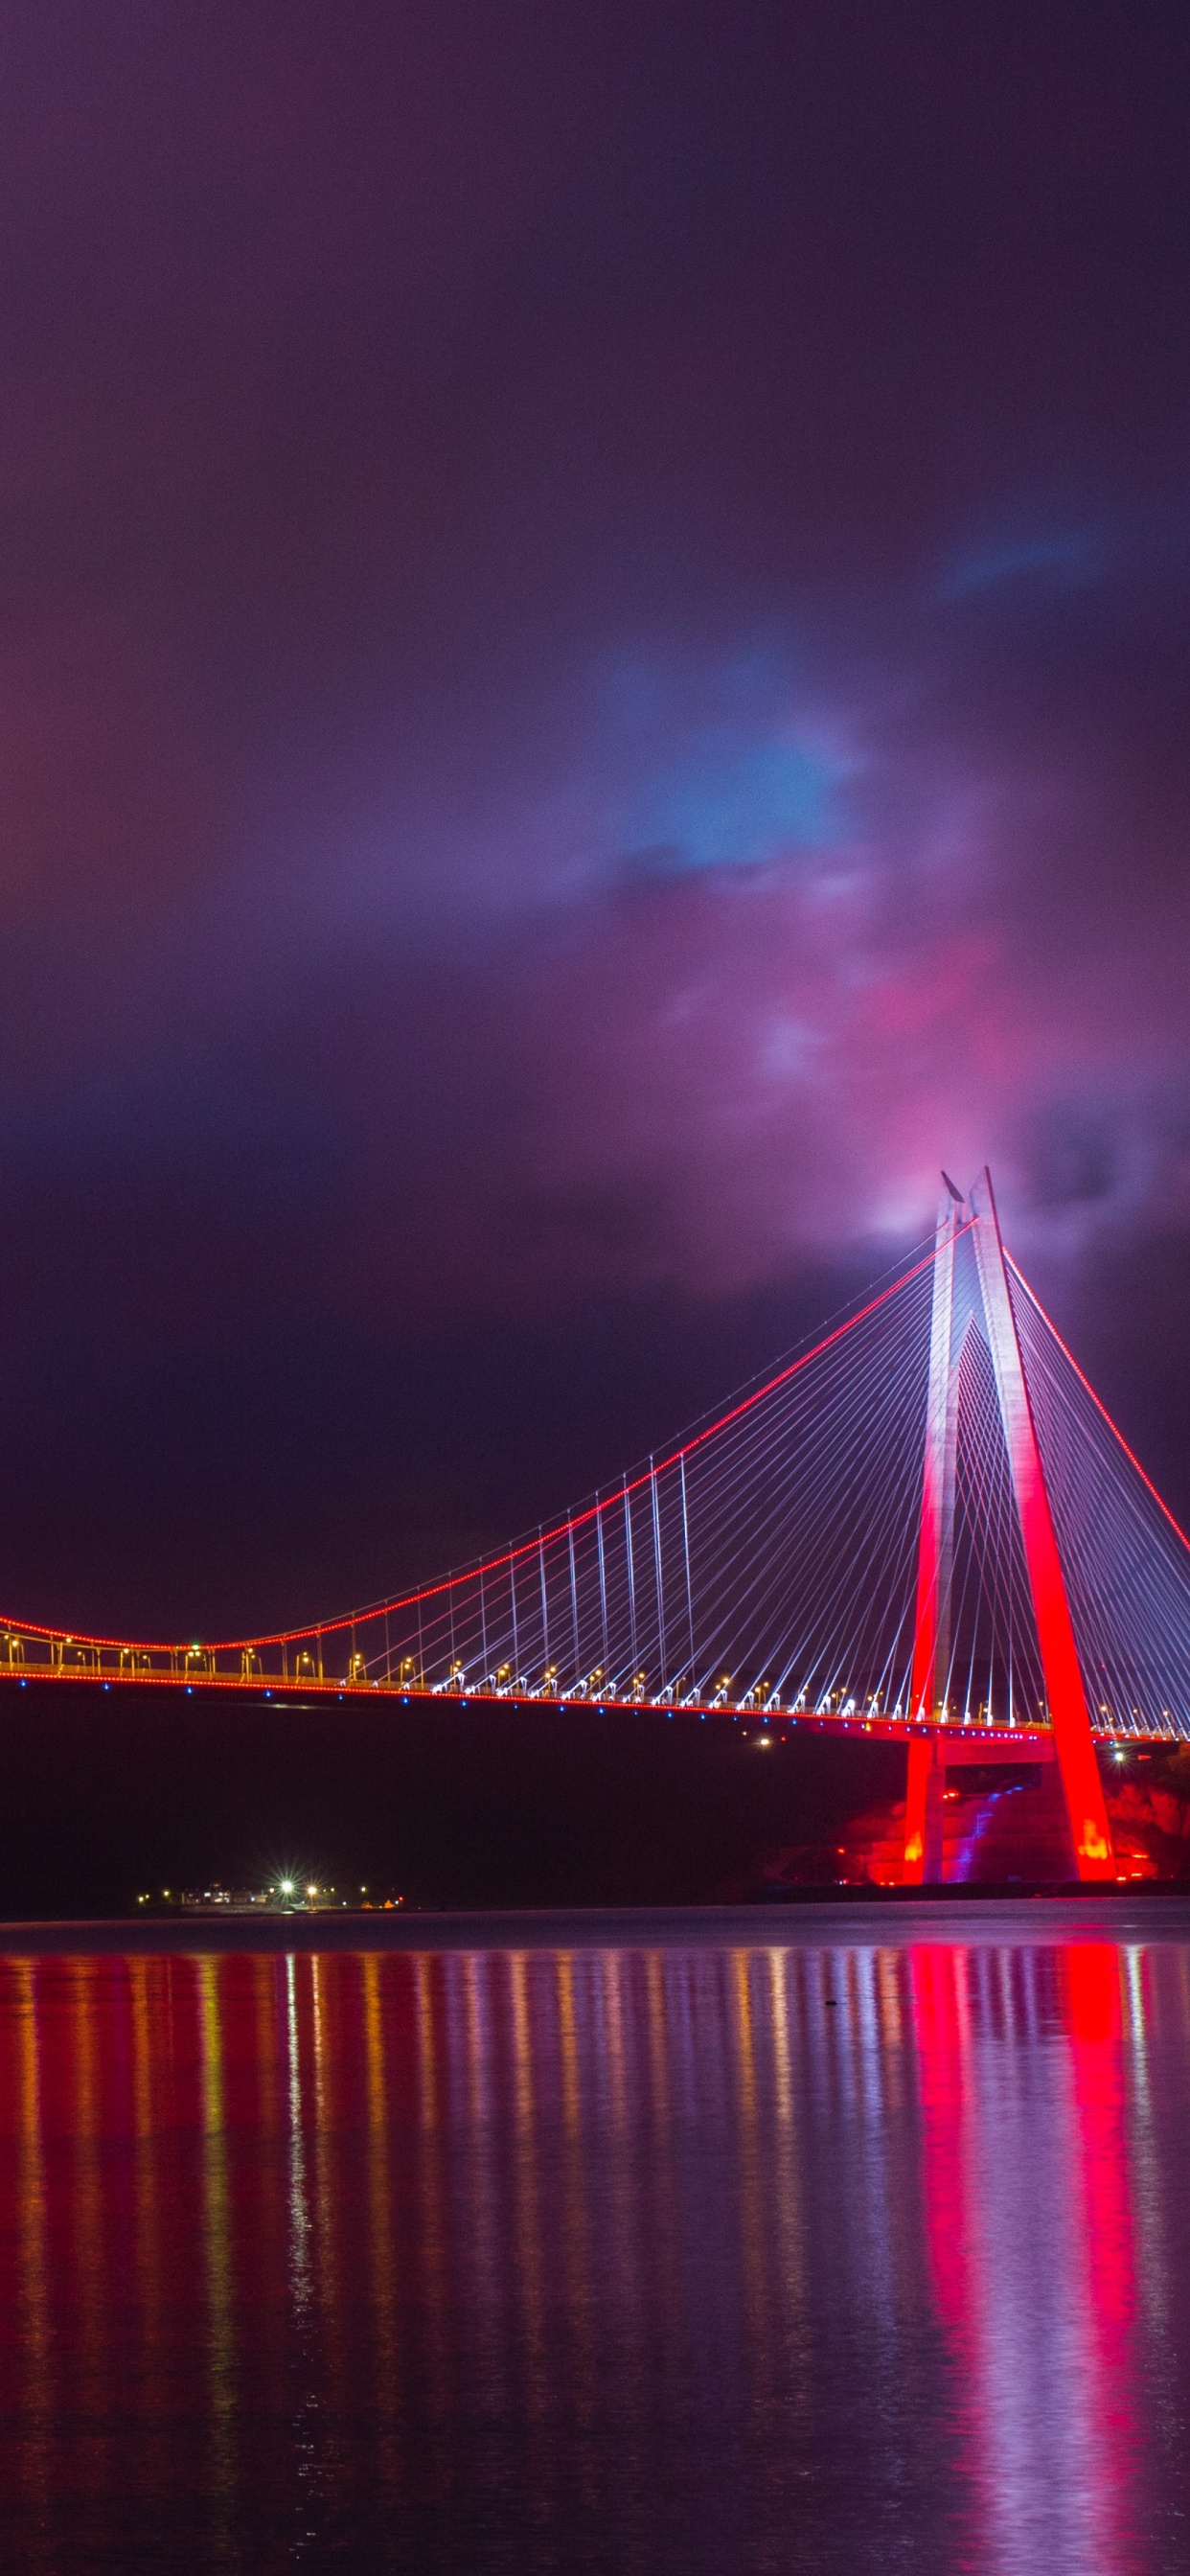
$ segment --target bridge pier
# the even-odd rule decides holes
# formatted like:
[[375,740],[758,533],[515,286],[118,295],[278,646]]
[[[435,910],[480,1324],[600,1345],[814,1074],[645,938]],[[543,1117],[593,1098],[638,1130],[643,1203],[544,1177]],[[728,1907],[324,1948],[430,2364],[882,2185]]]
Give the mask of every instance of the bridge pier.
[[934,1735],[911,1736],[908,1746],[906,1794],[904,1884],[937,1884],[942,1878],[942,1838],[945,1767],[939,1760]]
[[[1057,1760],[1064,1820],[1051,1840],[1053,1865],[1069,1839],[1069,1874],[1085,1881],[1114,1880],[1115,1862],[1085,1690],[1012,1301],[990,1176],[986,1166],[965,1203],[951,1181],[939,1210],[936,1235],[910,1714],[939,1728],[938,1750],[923,1736],[912,1741],[907,1782],[904,1884],[935,1883],[942,1877],[942,1835],[936,1812],[946,1797],[938,1767],[982,1760],[967,1729],[961,1753],[947,1721],[951,1681],[953,1552],[959,1429],[959,1374],[966,1335],[978,1316],[986,1339],[1025,1561],[1049,1719],[1048,1754],[1015,1758]],[[977,1289],[956,1320],[953,1271],[959,1212],[965,1204],[973,1245]]]
[[[1020,1868],[1020,1877],[1050,1876],[1075,1878],[1078,1874],[1061,1787],[1058,1752],[1052,1736],[1020,1732],[992,1743],[982,1742],[978,1730],[955,1727],[910,1737],[907,1758],[904,1885],[939,1885],[945,1881],[944,1854],[947,1794],[963,1793],[953,1774],[995,1768],[1042,1768],[1046,1793],[1042,1815],[1028,1815],[1034,1841],[1042,1840],[1049,1854],[1044,1866]],[[1028,1863],[1027,1847],[1018,1856]]]

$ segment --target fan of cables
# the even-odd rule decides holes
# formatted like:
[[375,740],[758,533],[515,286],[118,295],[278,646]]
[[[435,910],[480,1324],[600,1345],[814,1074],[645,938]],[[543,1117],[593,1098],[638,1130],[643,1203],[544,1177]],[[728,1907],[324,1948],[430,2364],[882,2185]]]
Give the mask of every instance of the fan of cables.
[[1156,1732],[1190,1737],[1190,1545],[1014,1264],[1008,1265],[1020,1344],[1092,1720],[1118,1734]]
[[581,1507],[500,1553],[352,1621],[354,1669],[406,1687],[455,1692],[854,1713],[905,1713],[911,1669],[933,1259],[929,1250],[907,1272],[663,1454],[651,1458]]
[[[419,1589],[288,1641],[346,1652],[348,1677],[413,1691],[753,1709],[861,1719],[910,1717],[935,1262],[934,1248],[676,1443],[573,1510],[497,1553]],[[1010,1265],[1016,1326],[1091,1710],[1112,1731],[1190,1733],[1190,1548],[1022,1278]],[[950,1372],[953,1475],[937,1716],[966,1726],[1044,1724],[1046,1695],[1023,1543],[969,1224],[957,1236]]]

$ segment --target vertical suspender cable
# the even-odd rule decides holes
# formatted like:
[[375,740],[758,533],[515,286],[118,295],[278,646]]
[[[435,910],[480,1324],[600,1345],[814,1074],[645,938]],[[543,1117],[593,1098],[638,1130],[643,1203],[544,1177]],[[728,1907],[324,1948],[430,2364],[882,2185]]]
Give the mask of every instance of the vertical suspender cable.
[[694,1629],[693,1625],[689,1536],[685,1459],[684,1452],[680,1458],[680,1484],[686,1599],[691,1667],[691,1684],[692,1692],[696,1685]]
[[576,1685],[580,1676],[580,1658],[575,1551],[573,1522],[568,1523],[569,1560],[574,1668],[574,1681]]
[[512,1631],[512,1676],[514,1692],[518,1689],[520,1683],[518,1630],[515,1582],[515,1551],[509,1558],[509,1571]]
[[659,1508],[656,1472],[652,1453],[650,1453],[650,1479],[658,1626],[659,1672],[659,1688],[663,1691],[666,1685],[666,1667],[667,1661],[664,1610],[662,1561]]
[[547,1594],[543,1538],[541,1526],[539,1523],[539,1564],[543,1649],[543,1673],[549,1669],[549,1642]]
[[486,1616],[483,1567],[481,1563],[479,1570],[479,1599],[481,1626],[481,1650],[483,1677],[486,1682],[488,1670],[488,1657],[486,1623]]
[[608,1681],[609,1663],[607,1602],[602,1508],[597,1495],[595,1516],[600,1602],[602,1641],[602,1675],[606,1687]]
[[625,1474],[623,1485],[623,1492],[631,1658],[634,1677],[637,1669],[637,1640],[631,1510],[628,1482]]

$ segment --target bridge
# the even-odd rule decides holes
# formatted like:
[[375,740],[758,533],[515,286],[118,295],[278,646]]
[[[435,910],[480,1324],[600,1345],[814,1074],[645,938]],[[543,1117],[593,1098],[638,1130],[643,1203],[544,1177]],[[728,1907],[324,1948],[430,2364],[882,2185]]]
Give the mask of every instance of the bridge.
[[1053,1876],[1112,1881],[1117,1873],[1096,1747],[1190,1740],[1190,1545],[1006,1250],[986,1169],[965,1195],[948,1179],[935,1230],[906,1265],[673,1446],[503,1550],[347,1616],[249,1638],[149,1642],[69,1632],[15,1619],[0,1624],[0,1680],[17,1687],[39,1682],[336,1697],[442,1698],[473,1707],[504,1700],[651,1710],[906,1741],[905,1883],[940,1880],[948,1778],[992,1769],[1043,1792]]

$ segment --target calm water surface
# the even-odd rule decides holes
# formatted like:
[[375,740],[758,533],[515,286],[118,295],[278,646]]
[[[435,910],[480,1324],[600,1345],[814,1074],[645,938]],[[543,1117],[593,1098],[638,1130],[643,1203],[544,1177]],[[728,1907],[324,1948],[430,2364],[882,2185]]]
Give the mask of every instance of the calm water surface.
[[11,1948],[0,1962],[1,2559],[14,2570],[582,2571],[931,2571],[1096,2576],[1190,2568],[1190,1916],[1136,1905],[1125,1916],[1023,1906],[1008,1913],[635,1920],[616,1942],[592,1926],[458,1933],[442,1948],[164,1952]]

